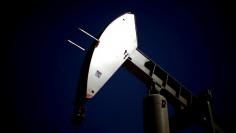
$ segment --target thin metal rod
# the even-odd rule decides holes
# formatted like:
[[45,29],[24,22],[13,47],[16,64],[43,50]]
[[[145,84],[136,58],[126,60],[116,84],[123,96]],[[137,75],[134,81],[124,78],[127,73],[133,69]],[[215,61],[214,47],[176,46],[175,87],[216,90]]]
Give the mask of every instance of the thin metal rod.
[[86,50],[82,47],[78,45],[70,40],[68,40],[68,42],[74,45],[84,51]]
[[92,38],[98,42],[99,42],[99,40],[84,30],[80,28],[77,28],[84,33]]

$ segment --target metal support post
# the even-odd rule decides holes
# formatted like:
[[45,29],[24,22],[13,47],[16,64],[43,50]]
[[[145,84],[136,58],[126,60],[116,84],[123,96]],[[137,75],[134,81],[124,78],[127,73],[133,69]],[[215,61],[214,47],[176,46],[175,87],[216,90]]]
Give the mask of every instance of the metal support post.
[[166,98],[159,94],[151,94],[144,98],[144,133],[169,133],[169,125],[168,114],[167,103]]

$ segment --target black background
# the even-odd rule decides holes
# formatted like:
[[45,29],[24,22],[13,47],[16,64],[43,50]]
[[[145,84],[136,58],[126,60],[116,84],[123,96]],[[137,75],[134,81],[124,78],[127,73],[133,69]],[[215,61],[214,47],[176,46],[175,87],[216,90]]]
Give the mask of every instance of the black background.
[[[142,121],[142,100],[146,93],[145,86],[125,69],[121,68],[111,79],[88,105],[88,110],[86,119],[81,126],[71,124],[71,118],[77,83],[79,76],[80,70],[85,54],[84,52],[69,44],[66,40],[71,39],[87,49],[93,40],[76,30],[79,26],[96,36],[113,20],[118,16],[126,12],[130,11],[135,14],[136,18],[138,41],[139,49],[151,58],[186,86],[196,95],[206,88],[212,89],[216,119],[227,132],[234,132],[234,127],[235,111],[234,107],[235,95],[234,79],[235,71],[235,50],[233,32],[233,18],[235,18],[233,10],[234,5],[230,2],[226,1],[189,1],[185,0],[175,1],[171,0],[167,1],[77,1],[70,0],[64,1],[51,1],[10,1],[2,4],[1,13],[2,30],[3,40],[1,44],[3,48],[3,78],[2,90],[3,106],[1,107],[3,111],[1,119],[5,132],[43,133],[50,132],[62,133],[69,132],[93,132],[102,133],[111,132],[115,133],[126,132],[143,132]],[[201,132],[200,127],[191,127],[182,132]]]

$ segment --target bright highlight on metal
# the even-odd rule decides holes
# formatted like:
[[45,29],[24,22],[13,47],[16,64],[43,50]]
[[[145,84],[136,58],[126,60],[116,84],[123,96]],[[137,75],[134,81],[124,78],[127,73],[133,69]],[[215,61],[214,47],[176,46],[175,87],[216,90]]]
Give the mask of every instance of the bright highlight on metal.
[[84,33],[92,38],[98,42],[99,42],[99,40],[84,30],[80,28],[77,28]]
[[99,41],[97,45],[94,49],[92,57],[90,61],[89,69],[88,74],[86,99],[91,99],[102,87],[110,78],[120,67],[136,49],[137,47],[137,39],[136,32],[135,19],[134,14],[128,13],[127,13],[123,15],[114,20],[113,22],[108,25],[99,38]]
[[86,50],[82,47],[78,45],[70,40],[68,40],[68,42],[74,45],[84,51]]

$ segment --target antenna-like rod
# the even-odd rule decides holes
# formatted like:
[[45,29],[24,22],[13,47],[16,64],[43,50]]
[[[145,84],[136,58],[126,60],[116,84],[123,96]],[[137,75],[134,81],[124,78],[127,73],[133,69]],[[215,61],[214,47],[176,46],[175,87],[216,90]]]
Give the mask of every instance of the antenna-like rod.
[[82,47],[78,45],[70,40],[67,40],[68,42],[74,45],[84,51],[86,50]]
[[77,28],[84,33],[92,38],[98,42],[99,42],[99,39],[96,38],[84,30],[80,28]]

